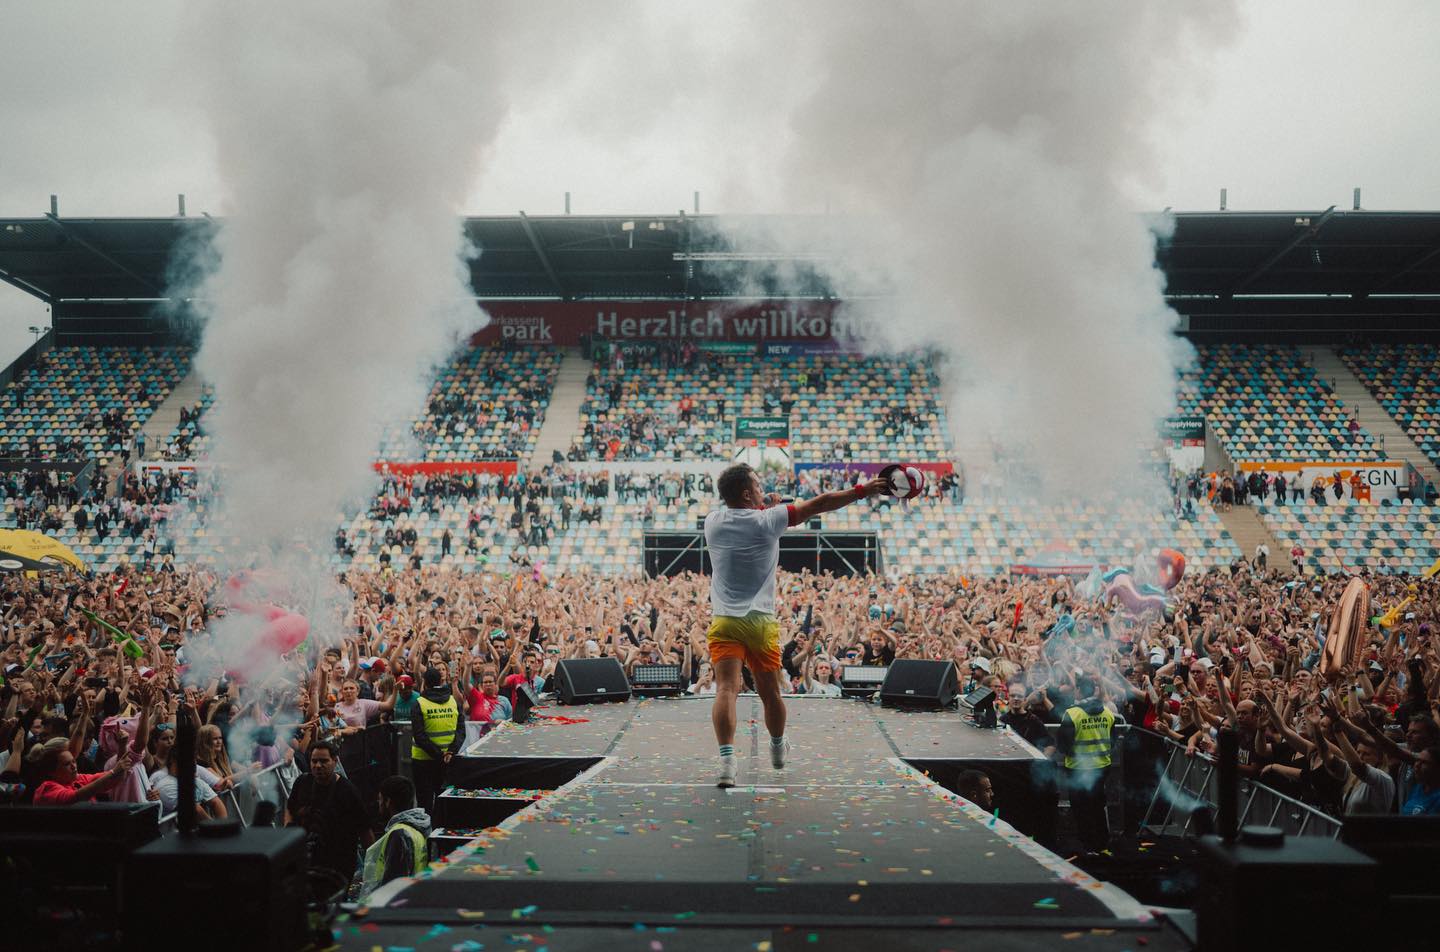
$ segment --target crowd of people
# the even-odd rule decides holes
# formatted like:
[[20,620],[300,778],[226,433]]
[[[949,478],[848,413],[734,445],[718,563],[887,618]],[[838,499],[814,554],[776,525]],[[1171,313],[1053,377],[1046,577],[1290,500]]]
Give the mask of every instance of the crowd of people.
[[[544,694],[564,659],[614,657],[630,672],[644,664],[679,664],[688,694],[707,695],[717,690],[707,642],[709,579],[688,574],[665,578],[571,574],[547,578],[518,566],[463,574],[419,560],[340,574],[340,606],[311,620],[318,635],[278,658],[262,678],[248,671],[217,623],[232,611],[224,579],[207,565],[177,565],[148,551],[144,563],[92,578],[9,575],[0,580],[0,752],[0,792],[10,800],[56,805],[89,800],[158,801],[170,813],[178,802],[176,726],[181,718],[199,723],[196,800],[205,815],[222,817],[238,791],[280,764],[295,774],[285,819],[312,832],[311,853],[343,879],[365,879],[414,865],[414,837],[428,830],[427,808],[445,781],[445,765],[465,743],[511,718],[522,684]],[[1362,813],[1440,814],[1440,581],[1399,576],[1366,577],[1374,605],[1391,606],[1415,588],[1414,608],[1386,628],[1371,624],[1358,666],[1320,673],[1329,620],[1348,577],[1284,575],[1258,560],[1191,574],[1171,591],[1166,614],[1134,617],[1104,599],[1092,580],[935,575],[843,577],[781,573],[777,590],[786,686],[796,694],[840,695],[849,668],[911,658],[955,661],[965,689],[990,688],[1003,722],[1068,765],[1076,742],[1067,718],[1116,715],[1197,755],[1211,754],[1224,727],[1240,733],[1242,773],[1335,816]],[[393,546],[416,547],[410,514],[458,505],[468,511],[467,537],[489,527],[547,532],[605,504],[711,499],[715,482],[706,472],[607,473],[554,466],[509,475],[385,473],[374,511]],[[413,782],[393,777],[376,803],[360,802],[343,775],[339,753],[354,735],[386,720],[408,720],[453,701],[456,718],[446,748],[418,739]],[[84,492],[75,516],[153,540],[174,506],[204,489],[193,473],[127,473],[110,499]],[[806,497],[854,484],[860,474],[824,468],[771,476],[769,489]],[[6,488],[51,510],[66,500],[47,475],[21,474]],[[963,483],[954,475],[929,482],[930,495],[957,497]]]
[[[1227,511],[1235,505],[1260,505],[1293,506],[1304,504],[1307,498],[1312,505],[1340,504],[1344,499],[1371,500],[1370,488],[1358,470],[1350,471],[1348,476],[1337,469],[1328,475],[1315,475],[1307,482],[1301,473],[1269,472],[1263,467],[1257,470],[1197,472],[1173,477],[1172,489],[1179,506],[1190,500],[1195,504],[1207,503],[1220,511]],[[1421,486],[1411,485],[1411,491],[1418,496]]]
[[670,342],[641,346],[625,346],[602,342],[591,345],[597,360],[587,379],[587,399],[582,409],[583,427],[565,457],[569,460],[638,460],[724,457],[723,446],[731,435],[725,431],[729,403],[723,395],[699,400],[685,392],[662,406],[653,405],[645,388],[656,385],[654,379],[625,372],[639,364],[662,368],[685,368],[688,390],[706,390],[715,393],[727,390],[739,363],[738,357],[703,351],[688,341],[681,344]]
[[539,383],[514,381],[507,400],[497,400],[465,392],[451,390],[433,395],[423,416],[412,427],[414,438],[424,445],[446,438],[477,431],[500,433],[503,451],[521,457],[528,451],[531,432],[540,422],[550,395],[550,388]]
[[[0,692],[6,781],[33,798],[70,768],[82,776],[113,770],[132,754],[110,784],[83,791],[86,796],[149,796],[166,761],[165,737],[180,705],[191,704],[223,741],[219,784],[235,773],[227,765],[269,764],[411,708],[432,668],[477,726],[505,719],[516,683],[527,680],[543,691],[562,658],[611,656],[625,664],[681,663],[692,694],[714,690],[707,660],[707,579],[694,576],[654,579],[573,575],[539,582],[529,576],[400,569],[343,576],[353,600],[335,645],[294,653],[277,682],[255,687],[227,674],[224,651],[209,634],[225,607],[216,576],[200,568],[147,574],[142,570],[85,581],[9,576],[0,588],[5,686]],[[1073,701],[1077,675],[1095,679],[1102,702],[1127,720],[1207,754],[1221,725],[1240,730],[1245,772],[1336,815],[1351,812],[1440,812],[1440,792],[1433,770],[1440,702],[1435,581],[1422,580],[1415,608],[1388,630],[1374,628],[1360,666],[1327,679],[1317,670],[1327,622],[1346,579],[1340,576],[1296,580],[1274,573],[1212,571],[1186,578],[1173,593],[1173,619],[1132,619],[1068,580],[781,575],[787,682],[795,693],[837,694],[848,667],[909,657],[954,660],[969,684],[994,688],[1007,721],[1036,744],[1049,745],[1046,727]],[[1403,598],[1407,579],[1377,576],[1369,581],[1379,606]],[[136,640],[122,644],[81,612],[91,610]],[[286,728],[263,735],[233,729],[241,722]]]
[[165,459],[174,461],[201,458],[206,455],[204,451],[208,434],[204,417],[214,395],[208,392],[206,397],[192,405],[182,406],[179,411],[179,421],[167,445],[161,448],[162,455]]

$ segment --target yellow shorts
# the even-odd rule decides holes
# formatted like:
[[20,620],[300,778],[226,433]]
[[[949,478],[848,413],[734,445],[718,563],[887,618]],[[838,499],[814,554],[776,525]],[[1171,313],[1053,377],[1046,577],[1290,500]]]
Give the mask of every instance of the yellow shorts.
[[781,667],[781,654],[779,640],[780,627],[776,616],[761,612],[753,612],[744,617],[714,616],[707,632],[707,640],[712,662],[731,658],[740,660],[754,672],[765,672],[777,670]]

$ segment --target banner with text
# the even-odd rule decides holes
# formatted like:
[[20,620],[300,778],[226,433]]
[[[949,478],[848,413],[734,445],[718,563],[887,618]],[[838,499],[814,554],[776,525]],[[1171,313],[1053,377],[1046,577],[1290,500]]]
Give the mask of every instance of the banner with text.
[[477,461],[455,462],[427,461],[402,462],[398,461],[378,461],[374,463],[375,470],[383,473],[387,472],[399,475],[413,475],[421,472],[428,476],[433,475],[493,473],[498,475],[511,476],[517,472],[518,466],[516,460],[498,460],[496,461]]
[[782,342],[768,341],[763,344],[762,355],[769,357],[776,357],[827,354],[844,352],[846,348],[841,340],[825,340],[816,342],[788,341]]
[[1191,416],[1172,416],[1165,419],[1162,424],[1162,436],[1173,446],[1188,446],[1195,445],[1204,446],[1205,438],[1205,417],[1198,415]]
[[734,438],[736,442],[752,445],[783,446],[788,445],[790,435],[788,417],[737,417],[734,426]]
[[1161,434],[1171,465],[1181,472],[1189,472],[1203,467],[1204,463],[1206,425],[1204,417],[1199,415],[1169,416],[1161,423]]
[[525,345],[577,345],[583,336],[600,336],[613,341],[692,340],[703,347],[706,342],[743,342],[754,348],[767,341],[811,342],[855,340],[856,325],[844,315],[841,302],[822,300],[788,301],[714,301],[692,302],[660,301],[478,301],[492,319],[490,324],[473,335],[472,342],[476,346],[502,342]]
[[[1334,500],[1332,484],[1337,474],[1344,484],[1344,499],[1352,499],[1356,487],[1360,489],[1359,498],[1377,502],[1397,499],[1401,488],[1410,486],[1406,463],[1402,461],[1364,462],[1320,462],[1241,462],[1238,467],[1246,473],[1262,470],[1271,475],[1282,475],[1292,485],[1297,477],[1307,496],[1315,480],[1321,479],[1327,490],[1329,502]],[[1358,475],[1358,482],[1351,480]]]
[[[847,472],[857,479],[869,479],[878,475],[883,468],[897,461],[881,463],[836,461],[816,463],[797,463],[794,468],[797,477],[808,471],[821,470]],[[934,479],[952,473],[954,469],[953,463],[947,461],[935,462],[922,462],[904,461],[904,465],[913,466],[926,473],[928,479]]]
[[178,472],[189,475],[193,475],[211,469],[212,465],[209,460],[189,460],[181,461],[159,460],[136,461],[132,465],[133,471],[138,475],[143,476],[149,473],[165,473]]

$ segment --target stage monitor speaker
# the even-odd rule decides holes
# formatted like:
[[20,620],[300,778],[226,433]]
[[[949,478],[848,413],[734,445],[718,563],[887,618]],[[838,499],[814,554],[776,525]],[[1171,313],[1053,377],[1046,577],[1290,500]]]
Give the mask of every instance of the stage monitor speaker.
[[[1372,946],[1377,924],[1372,917],[1378,910],[1378,865],[1360,852],[1324,836],[1276,836],[1278,829],[1243,827],[1236,842],[1228,844],[1213,836],[1200,837],[1198,859],[1203,883],[1196,908],[1198,924],[1198,948],[1256,952],[1278,948],[1359,948]],[[1276,915],[1276,910],[1312,910],[1314,914]]]
[[531,711],[539,702],[539,698],[535,691],[532,683],[526,682],[516,685],[515,700],[512,715],[512,721],[518,723],[524,723],[529,717]]
[[[220,837],[170,835],[131,853],[125,867],[127,901],[123,916],[126,949],[151,950],[162,937],[218,936],[221,946],[295,951],[307,943],[305,904],[309,895],[305,832],[298,829],[253,828],[235,836]],[[145,890],[155,884],[165,884],[165,901],[154,901]]]
[[555,676],[557,696],[560,704],[569,705],[629,700],[631,689],[623,667],[616,658],[598,658],[594,659],[572,659],[560,661],[557,666]]
[[958,676],[954,662],[907,659],[897,659],[890,665],[888,673],[880,689],[881,704],[886,706],[928,709],[944,708],[953,703],[958,692]]

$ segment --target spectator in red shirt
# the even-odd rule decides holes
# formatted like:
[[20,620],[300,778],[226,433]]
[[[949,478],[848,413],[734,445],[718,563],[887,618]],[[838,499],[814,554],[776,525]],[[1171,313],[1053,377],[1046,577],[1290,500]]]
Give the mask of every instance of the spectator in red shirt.
[[67,739],[57,738],[36,748],[30,755],[37,764],[37,775],[44,778],[34,794],[34,804],[38,806],[65,805],[93,800],[95,796],[118,785],[133,765],[133,752],[127,749],[110,770],[101,773],[79,774]]

